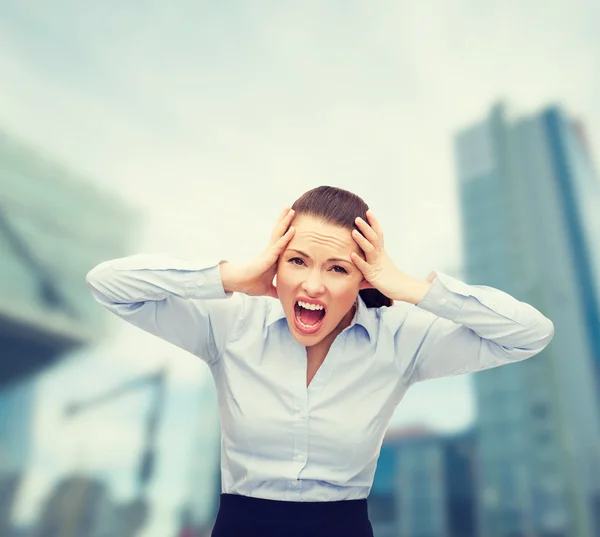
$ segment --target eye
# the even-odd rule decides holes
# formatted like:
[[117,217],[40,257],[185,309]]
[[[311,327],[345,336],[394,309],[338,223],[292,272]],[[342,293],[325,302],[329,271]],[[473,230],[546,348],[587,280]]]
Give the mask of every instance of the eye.
[[298,266],[300,266],[305,263],[304,262],[301,258],[296,257],[289,259],[288,262]]
[[345,268],[335,265],[337,266],[332,267],[334,271],[335,272],[339,273],[348,274],[348,272]]

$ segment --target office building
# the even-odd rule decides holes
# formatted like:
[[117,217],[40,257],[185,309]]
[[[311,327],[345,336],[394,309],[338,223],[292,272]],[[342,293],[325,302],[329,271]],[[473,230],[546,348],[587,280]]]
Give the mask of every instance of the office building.
[[221,489],[220,456],[220,429],[218,403],[216,390],[212,376],[207,374],[203,383],[199,388],[199,402],[193,443],[190,447],[190,468],[187,494],[181,509],[181,517],[178,535],[196,537],[209,537],[216,517]]
[[130,241],[137,214],[113,197],[101,191],[71,171],[42,156],[36,151],[0,132],[0,250],[3,254],[0,258],[0,335],[3,351],[3,365],[0,371],[0,386],[38,372],[51,365],[67,352],[88,344],[101,335],[105,316],[91,298],[84,279],[87,271],[102,260],[124,253]]
[[35,376],[56,364],[69,353],[92,343],[104,335],[106,315],[95,303],[86,286],[85,275],[94,265],[107,258],[124,255],[137,215],[113,197],[95,188],[79,176],[4,133],[0,132],[0,259],[0,344],[1,354],[0,377],[0,535],[9,535],[12,509],[32,450],[35,401]]
[[388,433],[381,450],[373,485],[369,498],[369,512],[375,537],[420,537],[424,536],[447,537],[477,537],[475,513],[476,506],[474,482],[476,469],[475,464],[476,436],[473,430],[451,435],[440,435],[429,430],[420,428],[410,428]]
[[555,323],[555,336],[549,347],[531,359],[474,374],[479,442],[478,461],[478,520],[480,537],[590,537],[600,535],[600,365],[600,294],[600,187],[581,125],[556,106],[523,117],[510,114],[504,104],[497,104],[486,119],[459,132],[455,144],[462,222],[465,279],[467,283],[494,286],[537,308]]
[[28,381],[14,383],[0,392],[0,535],[10,535],[10,520],[15,504],[18,490],[22,482],[24,473],[29,462],[33,446],[32,430],[34,415],[35,396],[33,383]]

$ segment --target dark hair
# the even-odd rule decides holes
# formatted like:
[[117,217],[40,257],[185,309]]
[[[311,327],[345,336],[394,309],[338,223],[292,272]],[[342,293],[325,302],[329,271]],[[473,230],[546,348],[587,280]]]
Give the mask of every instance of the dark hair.
[[[357,195],[339,188],[328,186],[320,186],[305,193],[295,201],[292,207],[297,215],[303,215],[315,217],[325,222],[343,227],[350,230],[358,229],[355,223],[356,217],[360,217],[367,221],[366,213],[369,208],[365,201]],[[368,308],[375,308],[393,305],[393,301],[376,289],[364,289],[358,291]]]

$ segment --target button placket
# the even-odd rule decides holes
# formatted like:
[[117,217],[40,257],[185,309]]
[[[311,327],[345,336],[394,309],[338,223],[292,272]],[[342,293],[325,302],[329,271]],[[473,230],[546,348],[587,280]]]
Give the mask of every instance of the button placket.
[[302,398],[302,405],[295,414],[294,425],[294,452],[293,459],[298,465],[297,471],[299,476],[300,472],[305,466],[307,461],[308,447],[308,442],[307,395],[305,389]]
[[333,372],[344,354],[346,344],[348,335],[348,329],[344,329],[336,338],[333,342],[325,359],[315,374],[310,384],[306,390],[308,399],[307,403],[309,410],[312,401],[324,387],[329,377]]
[[300,474],[306,465],[308,450],[308,395],[306,387],[306,354],[305,347],[299,345],[294,340],[293,355],[293,377],[294,403],[293,426],[293,447],[292,462],[294,466],[294,474],[295,479],[291,481],[289,485],[294,494],[301,495],[301,489]]

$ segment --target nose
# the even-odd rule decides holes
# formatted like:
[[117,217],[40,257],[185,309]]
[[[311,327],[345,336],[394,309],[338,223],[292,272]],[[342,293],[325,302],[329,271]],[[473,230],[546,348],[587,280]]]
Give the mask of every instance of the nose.
[[302,286],[305,293],[310,297],[316,297],[324,292],[324,287],[322,278],[319,271],[312,270],[304,282]]

